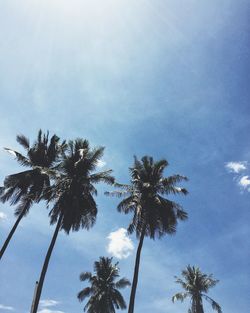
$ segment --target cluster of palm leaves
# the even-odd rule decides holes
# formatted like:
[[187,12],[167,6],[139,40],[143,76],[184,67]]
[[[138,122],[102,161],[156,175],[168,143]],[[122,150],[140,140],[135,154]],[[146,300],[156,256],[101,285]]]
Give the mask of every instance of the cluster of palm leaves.
[[210,288],[214,287],[218,282],[218,280],[214,279],[212,274],[209,275],[202,273],[198,267],[188,265],[182,272],[183,279],[176,277],[176,283],[180,284],[185,291],[180,293],[175,294],[172,298],[173,303],[177,300],[183,302],[185,298],[190,298],[191,302],[191,306],[188,313],[204,313],[203,304],[202,298],[206,300],[211,304],[212,308],[218,312],[218,313],[222,313],[221,306],[206,294]]
[[93,275],[89,272],[85,272],[81,273],[80,278],[81,282],[86,280],[90,283],[90,287],[86,287],[78,293],[78,300],[83,301],[87,297],[91,297],[87,303],[84,308],[84,310],[90,313],[115,313],[115,309],[126,309],[126,304],[119,290],[128,286],[130,286],[130,282],[126,278],[122,278],[117,281],[116,280],[119,276],[119,272],[118,263],[112,264],[112,258],[99,257],[101,258],[94,263],[94,271],[95,275]]
[[[7,176],[4,181],[4,185],[0,190],[0,200],[4,202],[9,201],[11,205],[16,205],[15,214],[17,218],[0,252],[1,259],[18,225],[23,217],[27,215],[31,206],[41,201],[45,201],[49,211],[50,224],[56,224],[54,233],[45,258],[32,305],[31,313],[37,313],[43,285],[50,259],[59,231],[63,230],[68,234],[72,231],[77,231],[81,228],[89,229],[94,225],[97,214],[97,206],[94,198],[97,194],[96,184],[101,182],[115,186],[116,190],[105,194],[112,196],[124,197],[117,207],[119,212],[132,213],[132,219],[128,228],[128,233],[135,233],[139,241],[137,251],[129,304],[128,313],[134,313],[135,300],[139,271],[140,259],[144,238],[148,237],[153,238],[175,233],[178,222],[187,219],[187,214],[179,204],[166,198],[169,194],[187,194],[187,189],[175,185],[188,179],[184,176],[176,175],[168,177],[163,176],[164,171],[168,164],[167,160],[154,161],[152,157],[146,156],[139,160],[135,157],[133,165],[130,169],[131,181],[129,185],[116,183],[111,170],[96,172],[100,160],[103,155],[104,147],[91,148],[87,140],[79,139],[67,142],[54,135],[49,140],[49,133],[43,134],[40,129],[35,142],[31,146],[28,139],[22,135],[17,135],[17,140],[26,151],[26,156],[9,148],[4,148],[12,154],[21,165],[29,169],[25,171]],[[111,258],[101,257],[94,265],[94,275],[88,272],[82,273],[79,279],[90,282],[90,286],[83,289],[78,295],[80,301],[90,297],[84,309],[89,313],[114,313],[116,309],[126,309],[126,304],[118,289],[131,285],[125,277],[115,282],[119,275],[119,269],[116,262],[113,266]],[[181,285],[186,289],[186,294],[178,294],[172,299],[182,300],[189,295],[192,299],[191,313],[203,313],[202,302],[202,297],[210,301],[213,307],[220,313],[220,308],[217,303],[205,295],[209,288],[215,285],[216,281],[198,271],[195,277],[202,277],[207,283],[207,287],[201,287],[201,282],[197,285],[197,278],[193,284],[192,288],[186,283]]]

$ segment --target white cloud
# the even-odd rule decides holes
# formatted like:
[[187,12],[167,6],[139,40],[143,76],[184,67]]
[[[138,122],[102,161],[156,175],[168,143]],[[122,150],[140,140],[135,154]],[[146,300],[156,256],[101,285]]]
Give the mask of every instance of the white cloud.
[[120,259],[125,258],[126,258],[130,255],[134,248],[132,240],[128,237],[127,233],[127,229],[121,228],[116,231],[109,234],[107,238],[110,240],[107,249],[108,253]]
[[97,165],[97,167],[101,168],[105,166],[106,164],[106,162],[102,160],[98,160]]
[[46,300],[41,300],[40,302],[40,306],[43,307],[49,307],[58,305],[59,303],[58,301],[50,299],[44,299]]
[[239,181],[239,185],[244,189],[248,189],[246,190],[250,191],[250,187],[249,189],[250,184],[250,180],[248,175],[241,177]]
[[225,167],[231,172],[238,173],[247,169],[247,162],[229,162],[227,163],[226,163]]
[[47,307],[52,307],[57,305],[61,302],[55,301],[57,300],[47,299],[43,299],[45,300],[41,300],[39,306],[40,304],[41,309],[37,312],[40,313],[65,313],[65,312],[57,310],[52,310]]
[[3,310],[14,311],[14,308],[10,306],[7,306],[0,304],[0,310]]
[[[4,220],[8,217],[7,216],[4,212],[0,212],[0,220]],[[0,306],[0,308],[1,308],[1,307]]]
[[66,312],[56,310],[52,310],[48,309],[44,308],[46,309],[39,310],[38,313],[64,313]]

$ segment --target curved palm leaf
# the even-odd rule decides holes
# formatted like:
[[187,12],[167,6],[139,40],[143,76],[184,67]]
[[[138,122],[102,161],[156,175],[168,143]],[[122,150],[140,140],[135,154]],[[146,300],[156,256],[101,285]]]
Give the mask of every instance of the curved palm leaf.
[[172,302],[178,301],[178,300],[182,302],[184,301],[186,297],[188,297],[189,294],[186,292],[184,293],[179,293],[175,294],[172,298]]
[[218,312],[218,313],[222,313],[222,309],[221,309],[220,305],[211,298],[204,294],[202,294],[202,298],[203,297],[211,304],[212,308]]

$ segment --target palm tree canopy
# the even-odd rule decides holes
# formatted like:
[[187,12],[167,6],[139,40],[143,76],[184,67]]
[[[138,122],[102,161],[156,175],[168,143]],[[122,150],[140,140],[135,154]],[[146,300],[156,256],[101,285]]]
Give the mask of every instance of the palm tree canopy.
[[62,218],[61,229],[64,229],[67,234],[71,230],[76,231],[80,228],[88,228],[92,227],[96,219],[97,211],[97,206],[93,197],[98,194],[94,184],[101,182],[112,184],[114,183],[114,178],[110,175],[113,170],[108,170],[101,172],[94,172],[97,166],[99,161],[103,154],[104,148],[102,147],[91,149],[87,140],[78,139],[74,141],[69,141],[67,148],[64,152],[62,158],[59,168],[59,175],[53,179],[55,179],[55,183],[46,190],[46,198],[48,202],[53,201],[54,203],[50,212],[51,224],[55,223],[62,214]]
[[219,280],[214,279],[212,274],[207,275],[207,274],[202,273],[198,267],[188,265],[181,273],[183,279],[176,277],[176,283],[180,284],[185,291],[185,292],[175,294],[172,298],[172,301],[181,300],[179,301],[183,302],[185,298],[190,297],[192,305],[190,311],[192,313],[199,313],[199,310],[197,308],[197,304],[202,307],[202,298],[208,301],[217,312],[220,313],[222,312],[220,305],[212,299],[206,295],[210,288],[214,287],[219,281]]
[[58,163],[60,155],[65,147],[65,141],[61,145],[59,142],[59,136],[53,135],[49,140],[49,131],[44,135],[40,129],[37,138],[31,147],[29,140],[23,135],[18,135],[16,139],[19,144],[26,150],[26,156],[24,156],[20,153],[6,147],[5,150],[12,154],[21,165],[31,169],[7,176],[4,181],[4,187],[1,193],[0,200],[3,202],[10,201],[11,206],[20,203],[16,209],[15,214],[18,215],[25,210],[25,214],[27,214],[30,207],[34,201],[39,201],[45,188],[50,185],[49,170],[52,170]]
[[90,287],[86,287],[78,293],[78,297],[79,301],[82,301],[88,297],[90,297],[83,310],[89,313],[115,313],[115,309],[126,309],[126,304],[121,294],[118,289],[124,288],[130,285],[130,282],[125,278],[118,280],[119,276],[119,272],[118,263],[112,265],[112,258],[100,257],[100,259],[94,263],[94,276],[89,272],[81,273],[80,278],[81,281],[86,281],[86,280],[90,283]]
[[117,184],[115,185],[121,190],[105,193],[108,195],[115,195],[119,197],[126,197],[118,204],[118,211],[126,213],[133,212],[133,218],[128,228],[128,232],[131,233],[135,231],[138,237],[139,237],[144,228],[145,235],[153,239],[157,236],[160,237],[166,234],[172,234],[176,232],[177,221],[187,219],[187,214],[180,205],[164,197],[165,195],[174,194],[187,194],[187,190],[184,188],[176,186],[177,183],[188,180],[185,176],[175,175],[168,177],[163,176],[164,169],[168,166],[168,162],[165,160],[154,161],[152,157],[144,156],[141,161],[134,157],[134,165],[130,169],[131,181],[131,185]]

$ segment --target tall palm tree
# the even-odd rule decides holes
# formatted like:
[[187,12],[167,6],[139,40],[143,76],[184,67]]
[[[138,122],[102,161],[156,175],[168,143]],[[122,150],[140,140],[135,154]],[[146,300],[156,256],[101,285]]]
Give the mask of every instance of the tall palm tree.
[[57,164],[60,154],[62,151],[65,143],[59,144],[59,137],[53,135],[49,141],[49,131],[44,135],[40,129],[36,140],[31,147],[28,138],[23,135],[19,135],[16,137],[17,141],[26,151],[26,156],[25,156],[18,152],[8,148],[4,149],[12,154],[21,165],[30,168],[28,170],[7,176],[4,181],[4,187],[1,188],[0,193],[0,201],[4,202],[9,201],[12,206],[18,204],[15,212],[17,219],[1,249],[0,254],[0,259],[1,259],[16,229],[22,218],[28,214],[30,208],[34,202],[38,202],[40,199],[44,188],[50,186],[50,180],[48,171],[53,169]]
[[203,304],[203,298],[211,304],[213,309],[219,313],[223,313],[222,312],[220,305],[211,298],[206,295],[209,289],[215,286],[218,282],[218,280],[214,279],[212,274],[209,275],[202,273],[198,267],[188,265],[182,272],[183,279],[176,277],[176,283],[180,284],[185,291],[180,293],[175,294],[172,298],[172,301],[180,300],[182,303],[188,296],[191,300],[191,306],[188,312],[191,313],[204,313]]
[[155,240],[155,236],[160,238],[166,234],[175,234],[178,219],[184,221],[187,217],[187,213],[183,211],[180,205],[164,197],[164,195],[175,194],[187,194],[187,190],[183,188],[174,185],[188,178],[180,175],[175,175],[168,177],[164,177],[163,173],[169,162],[165,160],[154,161],[152,157],[144,156],[140,161],[135,156],[133,168],[130,168],[131,180],[131,185],[115,184],[120,190],[105,194],[111,195],[115,195],[119,197],[125,196],[126,198],[119,203],[118,207],[118,211],[126,214],[131,212],[133,216],[132,220],[128,228],[128,233],[136,233],[139,243],[137,251],[132,285],[128,312],[133,313],[138,277],[141,251],[145,235]]
[[58,174],[53,176],[54,184],[45,191],[44,197],[49,203],[53,202],[52,208],[49,214],[51,224],[56,224],[56,228],[46,255],[45,259],[38,283],[32,313],[36,313],[37,311],[40,298],[45,277],[49,262],[56,240],[59,230],[64,230],[68,235],[70,231],[77,231],[81,228],[90,229],[95,222],[97,213],[97,206],[93,196],[98,194],[94,184],[102,182],[113,184],[115,179],[110,175],[112,170],[94,173],[99,161],[103,154],[104,148],[102,147],[91,149],[87,140],[78,139],[68,143],[66,151],[63,154],[61,163],[58,169]]
[[115,309],[126,309],[126,304],[124,299],[118,289],[124,288],[130,285],[130,283],[125,277],[117,281],[116,280],[119,276],[119,268],[117,267],[118,263],[112,265],[112,258],[100,257],[100,259],[94,263],[94,271],[95,275],[93,275],[89,272],[85,272],[81,273],[80,278],[81,281],[86,281],[86,280],[90,283],[90,287],[86,287],[78,293],[78,299],[82,302],[85,298],[90,297],[90,298],[84,308],[87,313],[115,313]]

